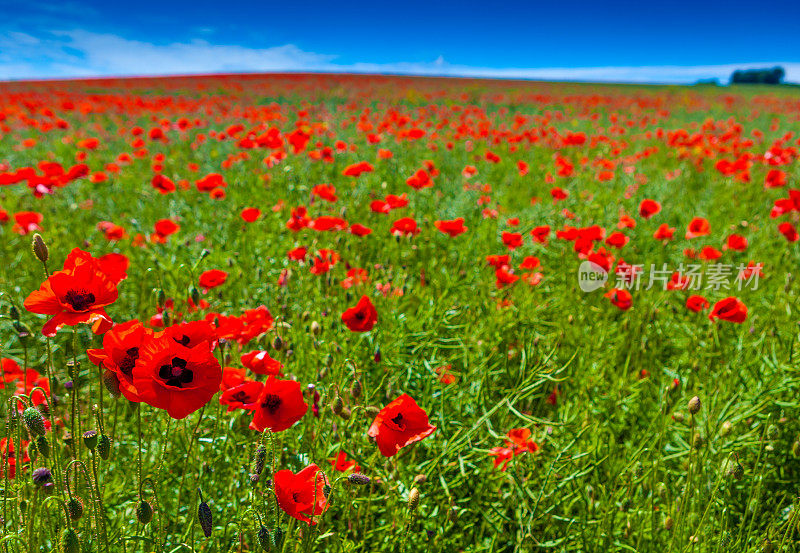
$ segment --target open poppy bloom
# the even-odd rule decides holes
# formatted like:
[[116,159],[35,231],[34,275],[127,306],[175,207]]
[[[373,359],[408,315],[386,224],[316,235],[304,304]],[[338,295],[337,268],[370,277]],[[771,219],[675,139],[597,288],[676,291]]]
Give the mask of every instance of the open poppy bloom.
[[112,373],[119,382],[120,391],[125,398],[133,402],[140,402],[139,396],[133,383],[133,372],[139,359],[140,351],[145,341],[153,338],[154,332],[144,326],[136,319],[116,325],[103,336],[103,349],[87,349],[87,354],[91,362]]
[[718,319],[736,323],[742,323],[746,320],[748,311],[744,303],[736,297],[729,297],[717,302],[713,307],[708,319],[713,320]]
[[165,335],[145,341],[139,353],[139,358],[133,370],[133,383],[142,401],[154,407],[166,410],[170,417],[177,419],[183,419],[209,402],[219,388],[222,378],[222,369],[213,354],[211,345],[207,342],[203,341],[195,345],[184,345],[173,336]]
[[605,294],[605,297],[609,298],[610,302],[621,310],[628,310],[632,305],[632,295],[628,290],[615,288]]
[[362,470],[356,461],[347,459],[347,455],[344,451],[340,451],[335,458],[329,460],[334,470],[340,472],[345,472],[352,469],[353,472],[358,473]]
[[689,224],[685,236],[686,239],[690,239],[710,234],[710,226],[708,220],[704,218],[694,217]]
[[368,296],[362,296],[354,307],[349,308],[343,313],[341,318],[343,323],[353,332],[368,332],[374,327],[377,321],[377,311]]
[[268,429],[275,433],[288,429],[301,419],[307,413],[308,405],[304,400],[300,383],[293,380],[280,380],[271,375],[264,386],[256,402],[253,419],[249,428],[262,432]]
[[220,404],[228,406],[228,413],[236,409],[253,410],[256,408],[258,399],[264,387],[263,383],[256,381],[247,380],[237,385],[227,389],[222,393],[219,400]]
[[655,215],[661,211],[661,204],[654,200],[649,199],[645,199],[640,203],[639,210],[639,215],[645,219],[648,219]]
[[369,436],[375,438],[380,452],[384,457],[392,457],[402,448],[419,441],[433,433],[437,428],[429,423],[428,415],[409,395],[403,394],[385,407],[379,412],[368,431]]
[[228,273],[224,271],[216,269],[212,269],[203,272],[199,278],[199,282],[200,286],[206,289],[214,288],[224,284],[227,279]]
[[241,361],[244,366],[256,374],[269,375],[279,375],[283,367],[283,364],[271,357],[266,350],[248,352],[241,356]]
[[296,474],[289,470],[282,470],[275,473],[274,478],[274,487],[278,506],[291,517],[312,525],[318,524],[312,517],[319,517],[327,510],[328,506],[324,492],[324,488],[328,483],[326,476],[320,470],[316,464],[311,464]]
[[452,220],[442,220],[433,222],[435,226],[441,233],[447,234],[451,237],[455,237],[469,230],[464,225],[464,218],[457,218]]
[[104,308],[115,302],[118,296],[117,283],[113,280],[119,274],[112,274],[110,278],[105,269],[106,265],[112,269],[112,263],[105,263],[100,259],[96,259],[86,252],[76,249],[70,254],[65,262],[63,270],[55,272],[40,286],[39,290],[33,292],[25,299],[24,306],[29,312],[53,316],[42,328],[42,334],[51,337],[64,325],[72,326],[82,323],[94,323],[101,319],[107,323],[112,323]]
[[692,295],[687,298],[686,304],[686,308],[694,312],[699,312],[703,310],[708,308],[710,305],[707,299],[702,296],[698,295]]

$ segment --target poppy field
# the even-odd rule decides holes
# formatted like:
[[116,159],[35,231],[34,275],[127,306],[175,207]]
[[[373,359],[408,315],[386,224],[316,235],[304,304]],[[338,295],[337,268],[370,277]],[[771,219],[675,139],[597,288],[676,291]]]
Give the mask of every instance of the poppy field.
[[0,450],[2,552],[330,551],[335,552],[713,552],[800,551],[800,375],[794,362],[798,327],[800,96],[795,88],[630,86],[376,76],[297,74],[0,83],[0,389],[3,423]]

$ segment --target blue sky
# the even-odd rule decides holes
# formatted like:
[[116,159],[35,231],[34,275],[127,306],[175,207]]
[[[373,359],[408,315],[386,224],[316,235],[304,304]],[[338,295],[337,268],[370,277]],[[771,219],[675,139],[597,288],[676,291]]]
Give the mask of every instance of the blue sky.
[[134,2],[64,0],[60,2],[45,1],[26,4],[0,0],[0,79],[264,71],[341,71],[640,82],[693,82],[700,78],[728,78],[733,68],[784,65],[788,80],[800,82],[800,2],[675,1],[662,3],[597,1],[549,2],[408,2],[241,2],[237,0],[180,2],[141,0]]

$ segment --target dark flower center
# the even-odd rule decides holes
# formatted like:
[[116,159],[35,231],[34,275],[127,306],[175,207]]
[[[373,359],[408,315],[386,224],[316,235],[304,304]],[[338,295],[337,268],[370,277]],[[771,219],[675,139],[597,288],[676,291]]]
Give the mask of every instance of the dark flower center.
[[186,368],[187,362],[179,357],[174,357],[170,364],[162,365],[159,371],[159,377],[164,380],[167,385],[179,388],[183,388],[185,384],[191,383],[193,379],[193,371]]
[[126,350],[126,356],[117,364],[119,368],[126,376],[131,376],[135,363],[139,356],[139,347],[133,347]]
[[274,394],[267,394],[261,404],[261,407],[267,410],[271,413],[274,414],[282,404],[282,401],[280,397]]
[[366,314],[362,312],[358,312],[354,315],[357,320],[362,321],[365,319],[366,315]]
[[182,335],[180,339],[176,338],[173,338],[176,342],[186,347],[188,347],[189,344],[191,340],[190,337],[184,334],[185,335]]
[[87,311],[95,302],[95,297],[93,293],[82,290],[69,290],[61,300],[70,305],[75,311]]
[[403,417],[402,413],[398,413],[396,416],[389,420],[400,430],[404,430],[405,428]]
[[231,399],[237,402],[243,403],[248,400],[248,397],[246,392],[242,391],[239,391],[234,394],[233,394]]

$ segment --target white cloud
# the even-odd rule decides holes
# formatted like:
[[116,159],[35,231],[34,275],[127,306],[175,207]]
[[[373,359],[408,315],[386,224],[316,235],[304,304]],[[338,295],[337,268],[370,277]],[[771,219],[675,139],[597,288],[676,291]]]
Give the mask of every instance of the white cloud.
[[688,66],[677,66],[522,68],[495,68],[450,64],[441,56],[431,62],[365,63],[344,64],[335,62],[337,56],[305,51],[291,44],[266,48],[252,48],[236,45],[213,44],[205,40],[157,44],[124,38],[116,35],[78,30],[43,33],[38,36],[12,31],[0,35],[0,79],[48,78],[69,77],[185,74],[233,72],[327,71],[332,72],[387,73],[421,75],[585,81],[673,83],[690,83],[699,79],[716,78],[725,83],[735,69],[778,66],[785,67],[787,81],[800,82],[800,62],[776,62]]

